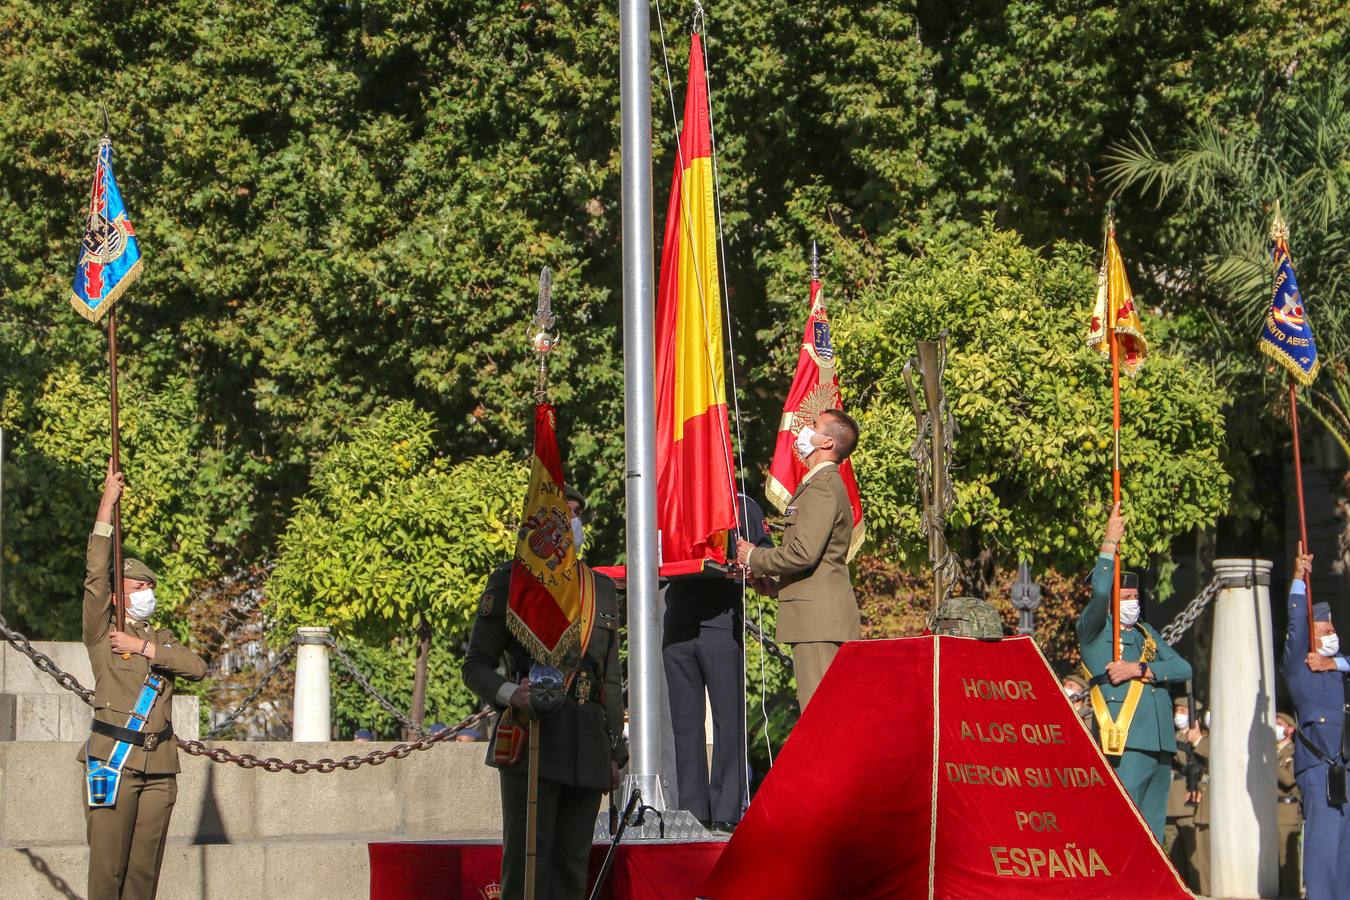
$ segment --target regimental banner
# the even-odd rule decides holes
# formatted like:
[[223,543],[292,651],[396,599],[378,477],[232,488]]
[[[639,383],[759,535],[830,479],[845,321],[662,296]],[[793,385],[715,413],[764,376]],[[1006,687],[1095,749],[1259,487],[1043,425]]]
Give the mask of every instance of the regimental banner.
[[1063,693],[1055,675],[1029,636],[992,641],[946,636],[846,643],[836,658],[698,896],[712,900],[754,900],[787,897],[853,897],[1166,900],[1191,897]]
[[1121,253],[1116,241],[1114,225],[1110,225],[1108,233],[1105,255],[1099,270],[1097,292],[1087,341],[1088,345],[1110,359],[1110,332],[1114,331],[1119,344],[1118,355],[1121,368],[1127,375],[1134,376],[1143,363],[1148,350],[1142,323],[1137,311]]
[[535,449],[510,583],[507,622],[510,630],[534,660],[567,673],[579,667],[593,629],[595,605],[594,573],[579,561],[570,526],[571,513],[564,493],[565,483],[556,434],[555,410],[542,402],[535,408]]
[[1304,386],[1310,385],[1319,372],[1320,366],[1316,344],[1294,271],[1288,241],[1289,233],[1287,227],[1278,212],[1272,230],[1271,252],[1275,270],[1271,301],[1265,317],[1259,343],[1260,351],[1283,365],[1294,379]]
[[[785,510],[808,468],[796,448],[796,437],[803,426],[811,423],[819,413],[827,409],[843,409],[828,316],[820,281],[813,278],[810,284],[810,310],[804,332],[796,371],[785,402],[774,454],[766,482],[766,497],[781,513]],[[865,540],[865,525],[859,491],[851,460],[845,460],[838,470],[849,497],[854,526],[849,555],[850,560]]]
[[667,214],[656,313],[656,416],[657,522],[661,537],[661,573],[668,575],[701,571],[705,560],[727,562],[727,534],[737,526],[737,494],[733,472],[723,361],[723,303],[718,262],[710,115],[700,36],[692,36],[686,102]]
[[111,141],[105,137],[99,144],[89,206],[70,297],[71,304],[81,315],[92,321],[98,322],[141,273],[141,254],[133,225],[130,220],[113,173]]

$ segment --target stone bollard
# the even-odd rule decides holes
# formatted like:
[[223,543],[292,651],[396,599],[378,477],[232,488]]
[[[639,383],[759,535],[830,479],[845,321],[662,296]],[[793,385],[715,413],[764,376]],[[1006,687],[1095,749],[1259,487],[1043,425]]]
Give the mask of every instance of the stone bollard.
[[1216,577],[1223,579],[1215,604],[1210,680],[1211,723],[1209,772],[1211,895],[1226,898],[1254,898],[1279,897],[1274,721],[1275,707],[1275,637],[1272,630],[1269,592],[1271,561],[1251,559],[1216,559],[1214,565]]
[[325,627],[300,627],[297,636],[296,671],[293,712],[294,719],[292,740],[298,742],[327,742],[332,739],[330,678],[328,644],[330,630]]

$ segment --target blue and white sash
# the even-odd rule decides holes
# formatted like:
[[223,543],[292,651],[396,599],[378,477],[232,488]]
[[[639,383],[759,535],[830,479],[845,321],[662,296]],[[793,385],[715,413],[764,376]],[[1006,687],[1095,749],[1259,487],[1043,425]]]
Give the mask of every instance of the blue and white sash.
[[[123,767],[133,745],[126,741],[115,741],[114,749],[106,762],[95,758],[87,752],[86,767],[87,804],[92,808],[115,806]],[[155,702],[163,691],[165,680],[161,675],[148,674],[135,705],[127,721],[125,728],[136,733],[143,731]]]

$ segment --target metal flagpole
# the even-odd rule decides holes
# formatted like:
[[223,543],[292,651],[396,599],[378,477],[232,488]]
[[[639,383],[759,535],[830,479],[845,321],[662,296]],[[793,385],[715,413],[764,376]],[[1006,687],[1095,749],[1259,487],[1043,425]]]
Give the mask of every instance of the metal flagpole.
[[630,775],[629,792],[635,785],[648,805],[664,810],[665,800],[659,774],[661,763],[661,624],[658,588],[659,554],[656,513],[654,342],[654,244],[652,206],[650,35],[650,4],[644,0],[620,0],[622,226],[625,407],[627,593],[629,640]]

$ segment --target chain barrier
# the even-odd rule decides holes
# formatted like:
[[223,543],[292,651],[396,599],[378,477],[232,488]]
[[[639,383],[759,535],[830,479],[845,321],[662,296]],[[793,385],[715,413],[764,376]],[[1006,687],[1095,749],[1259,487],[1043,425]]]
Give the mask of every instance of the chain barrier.
[[86,704],[92,706],[94,701],[94,692],[86,688],[73,676],[59,668],[51,658],[32,647],[31,642],[22,634],[10,628],[4,618],[0,615],[0,635],[13,647],[31,660],[38,669],[53,678],[63,688],[81,697]]
[[786,666],[791,670],[793,664],[791,656],[775,641],[764,634],[757,624],[746,620],[745,625],[747,632],[760,643],[766,653]]
[[314,761],[295,759],[288,762],[276,757],[261,758],[249,753],[234,754],[222,747],[207,748],[201,741],[177,739],[178,746],[190,755],[204,757],[216,763],[236,765],[247,770],[258,768],[271,773],[286,771],[301,775],[315,770],[325,774],[338,770],[354,771],[366,765],[378,766],[390,759],[404,759],[412,753],[426,750],[492,715],[494,710],[487,706],[453,726],[410,743],[400,743],[387,750],[374,750],[363,756],[346,756],[339,760],[324,758]]
[[[406,727],[423,735],[418,741],[401,743],[387,750],[374,750],[363,756],[348,756],[338,760],[326,758],[315,761],[295,759],[288,762],[276,757],[260,758],[250,753],[234,754],[221,747],[207,747],[201,740],[188,740],[175,736],[176,745],[189,755],[207,758],[213,762],[234,764],[249,770],[258,768],[271,773],[286,771],[301,775],[315,770],[326,774],[340,769],[352,771],[367,765],[378,766],[390,759],[402,759],[414,752],[426,750],[493,715],[492,707],[485,707],[449,728],[430,734],[415,724],[378,693],[355,667],[330,635],[326,642],[362,686]],[[33,662],[36,667],[51,677],[63,688],[79,696],[87,704],[93,707],[94,693],[82,685],[75,677],[64,671],[48,656],[35,649],[24,635],[10,628],[0,615],[0,637]],[[293,642],[273,663],[267,674],[227,720],[207,734],[207,739],[237,718],[256,697],[286,659],[294,654]]]
[[1222,586],[1222,579],[1216,575],[1211,581],[1187,606],[1173,621],[1159,631],[1159,635],[1169,644],[1175,644],[1195,622],[1218,593]]
[[400,711],[395,705],[381,694],[359,670],[350,658],[330,634],[325,639],[326,644],[363,689],[383,708],[406,729],[423,737],[427,736],[429,732]]
[[203,739],[213,739],[226,730],[234,725],[238,718],[250,707],[280,668],[294,656],[296,643],[292,641],[276,658],[267,672],[244,699],[238,704],[234,711],[227,716],[207,732]]

